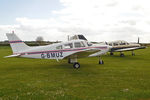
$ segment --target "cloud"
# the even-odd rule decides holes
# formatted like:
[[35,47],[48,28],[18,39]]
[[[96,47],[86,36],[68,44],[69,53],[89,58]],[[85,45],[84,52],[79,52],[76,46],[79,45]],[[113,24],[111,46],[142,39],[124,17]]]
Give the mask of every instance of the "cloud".
[[[38,36],[43,36],[45,40],[51,40],[49,41],[60,40],[67,40],[67,35],[80,34],[84,34],[89,40],[94,41],[110,41],[119,39],[123,40],[132,41],[137,41],[138,36],[142,37],[142,42],[150,42],[150,39],[144,36],[149,36],[149,32],[150,14],[149,10],[150,8],[149,4],[150,2],[147,0],[60,0],[60,2],[63,7],[63,8],[59,10],[51,11],[54,16],[55,14],[55,17],[51,17],[51,16],[47,19],[34,19],[23,17],[25,18],[16,18],[16,22],[19,24],[13,25],[0,25],[0,33],[12,32],[11,31],[11,30],[15,30],[22,39],[27,40],[34,40]],[[0,40],[5,40],[3,34],[1,38],[0,36]]]

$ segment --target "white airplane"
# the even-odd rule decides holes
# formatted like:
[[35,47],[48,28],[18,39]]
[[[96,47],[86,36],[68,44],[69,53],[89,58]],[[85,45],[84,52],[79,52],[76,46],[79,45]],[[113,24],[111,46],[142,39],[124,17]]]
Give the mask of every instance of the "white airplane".
[[109,51],[110,47],[107,45],[100,45],[88,44],[88,42],[84,40],[73,40],[65,42],[52,44],[50,45],[43,46],[31,47],[28,46],[13,33],[6,33],[6,35],[8,39],[13,52],[13,55],[7,56],[5,57],[21,57],[30,58],[47,59],[56,59],[58,62],[61,59],[68,59],[68,63],[72,63],[74,68],[79,68],[80,66],[80,65],[77,61],[78,58],[87,57],[91,57],[98,56],[99,58],[99,64],[104,64],[103,60],[99,57]]

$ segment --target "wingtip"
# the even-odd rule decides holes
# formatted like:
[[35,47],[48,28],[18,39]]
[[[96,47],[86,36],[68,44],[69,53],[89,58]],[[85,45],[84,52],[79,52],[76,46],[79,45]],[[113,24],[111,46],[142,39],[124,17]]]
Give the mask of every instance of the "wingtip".
[[16,57],[20,56],[22,54],[15,54],[17,55],[13,55],[5,56],[4,58]]
[[5,55],[3,58],[7,58]]

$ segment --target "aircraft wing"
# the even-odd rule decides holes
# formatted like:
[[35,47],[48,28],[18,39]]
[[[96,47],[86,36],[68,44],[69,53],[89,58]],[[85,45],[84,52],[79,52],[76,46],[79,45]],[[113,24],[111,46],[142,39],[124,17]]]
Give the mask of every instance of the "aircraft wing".
[[22,54],[16,54],[12,55],[6,56],[4,58],[16,57],[20,56]]
[[87,49],[83,51],[76,52],[70,55],[65,57],[66,58],[76,58],[74,57],[78,58],[88,57],[90,57],[88,56],[94,53],[99,52],[101,51],[98,49]]
[[119,48],[113,51],[115,52],[128,51],[130,51],[140,49],[145,49],[147,47],[144,46],[140,46],[142,47],[137,47],[127,48],[119,49]]

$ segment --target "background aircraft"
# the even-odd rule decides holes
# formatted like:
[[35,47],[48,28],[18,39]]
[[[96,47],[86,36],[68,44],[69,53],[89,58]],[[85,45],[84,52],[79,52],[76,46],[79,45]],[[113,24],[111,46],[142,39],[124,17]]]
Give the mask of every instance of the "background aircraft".
[[132,56],[135,56],[134,50],[143,49],[147,48],[145,46],[141,46],[139,43],[139,39],[138,38],[138,43],[129,43],[123,40],[119,40],[111,42],[106,42],[107,45],[112,46],[111,50],[110,48],[110,55],[113,55],[113,52],[120,52],[120,56],[123,57],[124,55],[124,53],[122,52],[128,51],[132,51]]
[[5,57],[23,57],[30,58],[47,59],[55,59],[57,60],[66,58],[68,59],[68,63],[72,63],[74,68],[79,68],[80,66],[80,65],[77,61],[78,58],[86,57],[90,57],[97,56],[99,57],[99,64],[104,64],[103,60],[101,58],[100,60],[100,55],[102,55],[109,51],[109,46],[107,45],[97,45],[89,44],[87,41],[83,40],[73,40],[65,42],[57,43],[49,45],[44,46],[30,47],[28,46],[13,33],[6,33],[8,39],[13,52],[13,55],[7,56]]
[[[143,49],[147,48],[145,46],[141,46],[139,43],[139,37],[138,39],[138,43],[129,43],[123,40],[119,40],[110,42],[106,42],[96,43],[94,44],[98,44],[105,45],[105,44],[111,46],[111,47],[110,51],[109,49],[110,55],[114,55],[113,51],[114,52],[120,52],[120,57],[123,57],[124,55],[124,53],[122,52],[128,51],[132,51],[132,56],[135,56],[134,50]],[[86,40],[87,42],[87,39],[82,35],[75,35],[69,38],[71,39],[68,40],[80,40],[78,39],[82,40]]]

